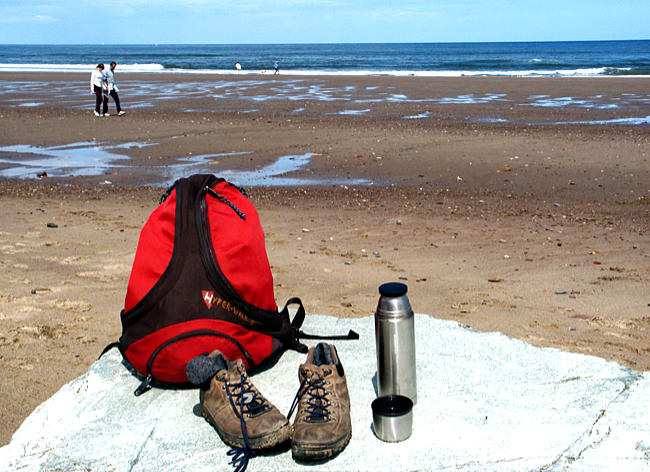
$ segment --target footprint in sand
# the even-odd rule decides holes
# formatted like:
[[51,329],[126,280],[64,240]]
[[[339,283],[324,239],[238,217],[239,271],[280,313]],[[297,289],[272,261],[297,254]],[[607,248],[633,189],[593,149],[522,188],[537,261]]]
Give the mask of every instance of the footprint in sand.
[[517,308],[516,304],[509,303],[509,302],[493,298],[487,298],[483,300],[484,302],[483,304],[487,306],[513,310]]
[[131,269],[131,267],[124,264],[116,263],[112,264],[105,264],[103,265],[104,271],[109,272],[113,274],[126,274],[128,275]]
[[451,308],[455,310],[461,314],[468,314],[474,312],[478,310],[478,307],[470,304],[469,302],[459,302],[461,303],[456,303],[451,305]]
[[97,340],[97,338],[95,337],[83,335],[75,338],[78,343],[89,345],[87,344],[94,344]]
[[30,371],[34,369],[34,365],[23,361],[13,361],[15,362],[10,362],[10,365],[21,370],[23,370]]
[[61,310],[72,312],[86,312],[92,310],[92,305],[88,303],[78,300],[70,300],[66,299],[64,300],[56,300],[48,302],[47,301],[47,305]]
[[90,278],[105,283],[110,283],[128,276],[130,268],[124,264],[118,263],[99,263],[103,270],[99,271],[90,271],[78,272],[76,275],[81,278]]
[[63,259],[56,257],[51,256],[43,258],[47,261],[64,265],[81,265],[88,262],[88,258],[81,256],[70,256]]
[[58,339],[67,334],[67,330],[61,325],[57,326],[39,325],[35,326],[28,325],[20,327],[16,330],[18,334],[21,334],[40,339]]
[[80,265],[89,261],[88,257],[82,256],[70,256],[58,261],[62,264],[69,265]]
[[27,285],[31,284],[31,280],[29,279],[24,278],[20,279],[16,278],[10,278],[9,281],[10,282],[13,284],[18,284]]
[[0,250],[3,254],[8,255],[12,255],[26,252],[26,250],[17,248],[17,245],[2,245],[4,246],[0,246]]
[[88,279],[94,279],[100,282],[105,283],[109,283],[113,282],[118,279],[118,277],[98,271],[87,271],[85,272],[78,272],[76,275],[81,278]]
[[[41,314],[45,311],[44,310],[36,306],[31,305],[31,303],[21,306],[17,307],[16,311],[17,313],[21,313],[25,315],[37,314]],[[19,319],[20,317],[16,318]]]

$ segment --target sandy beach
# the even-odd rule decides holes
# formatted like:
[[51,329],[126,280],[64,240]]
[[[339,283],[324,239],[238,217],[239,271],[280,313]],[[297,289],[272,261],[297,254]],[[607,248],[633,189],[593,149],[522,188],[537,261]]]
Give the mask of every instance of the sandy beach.
[[[204,171],[241,181],[261,214],[278,306],[298,295],[309,312],[346,317],[368,316],[374,312],[381,282],[406,282],[414,311],[453,320],[483,331],[498,331],[531,344],[602,357],[637,370],[650,370],[650,161],[650,79],[641,77],[545,78],[306,77],[151,75],[121,75],[119,85],[125,117],[93,118],[94,97],[88,91],[88,74],[0,73],[0,365],[4,373],[0,380],[0,444],[6,444],[27,415],[65,383],[85,372],[106,345],[121,335],[119,316],[140,229],[168,183],[184,175]],[[61,150],[81,149],[75,168],[61,160]]]

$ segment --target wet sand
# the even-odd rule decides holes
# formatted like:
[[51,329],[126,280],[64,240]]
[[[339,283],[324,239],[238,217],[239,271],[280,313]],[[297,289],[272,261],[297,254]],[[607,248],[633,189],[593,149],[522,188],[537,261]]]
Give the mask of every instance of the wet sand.
[[[234,76],[119,75],[118,81],[125,117],[94,118],[86,74],[0,74],[0,148],[22,145],[45,148],[79,143],[88,150],[103,146],[126,160],[110,161],[93,175],[57,177],[56,165],[48,169],[48,178],[34,178],[46,169],[28,168],[28,179],[0,179],[0,365],[3,369],[0,444],[6,443],[25,417],[63,384],[84,372],[105,345],[121,334],[119,318],[139,231],[167,182],[187,173],[207,172],[240,178],[288,156],[307,156],[303,166],[283,177],[294,179],[291,187],[275,187],[276,176],[248,190],[262,217],[279,306],[292,296],[300,296],[309,312],[347,317],[368,316],[374,311],[381,282],[400,280],[407,284],[414,311],[460,322],[483,331],[498,331],[533,344],[604,357],[638,370],[650,370],[650,251],[648,247],[650,126],[588,123],[650,116],[648,78],[474,78],[440,79],[380,77],[329,78]],[[0,150],[0,173],[35,155]]]

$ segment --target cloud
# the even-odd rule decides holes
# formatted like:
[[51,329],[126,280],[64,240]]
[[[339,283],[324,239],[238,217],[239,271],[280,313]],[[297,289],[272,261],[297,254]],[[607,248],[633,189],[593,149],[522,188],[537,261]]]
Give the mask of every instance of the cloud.
[[48,15],[37,15],[34,17],[34,21],[40,23],[51,23],[59,21],[58,19]]
[[[335,0],[278,0],[271,2],[259,0],[144,0],[103,0],[102,5],[116,12],[122,9],[156,9],[171,8],[176,10],[181,9],[212,11],[226,11],[232,13],[255,11],[273,11],[305,7],[312,8],[331,8],[344,7],[347,3]],[[88,3],[80,0],[53,0],[58,2],[70,4],[75,2],[79,7]]]
[[55,23],[60,21],[59,19],[48,15],[17,16],[15,15],[0,15],[0,23],[5,24],[36,24]]

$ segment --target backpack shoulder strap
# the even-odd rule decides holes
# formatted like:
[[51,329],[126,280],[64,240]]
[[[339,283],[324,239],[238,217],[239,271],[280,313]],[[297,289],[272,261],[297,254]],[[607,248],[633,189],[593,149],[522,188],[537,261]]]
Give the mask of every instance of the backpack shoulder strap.
[[105,346],[104,348],[98,357],[99,360],[104,354],[105,354],[112,349],[112,348],[117,347],[119,348],[120,344],[119,342],[112,342]]

